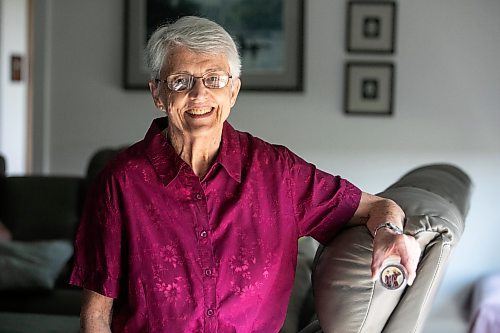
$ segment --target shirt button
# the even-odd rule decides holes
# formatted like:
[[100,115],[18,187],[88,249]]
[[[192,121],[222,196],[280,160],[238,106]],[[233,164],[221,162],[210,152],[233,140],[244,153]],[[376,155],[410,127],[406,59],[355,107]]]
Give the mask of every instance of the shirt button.
[[200,232],[200,237],[205,238],[208,236],[208,232],[204,230]]
[[211,276],[212,275],[212,271],[209,269],[205,269],[205,271],[204,272],[206,276]]
[[206,312],[207,316],[211,317],[212,316],[214,315],[215,311],[212,309],[208,309]]
[[195,197],[197,200],[201,200],[203,198],[202,194],[198,193],[195,195]]

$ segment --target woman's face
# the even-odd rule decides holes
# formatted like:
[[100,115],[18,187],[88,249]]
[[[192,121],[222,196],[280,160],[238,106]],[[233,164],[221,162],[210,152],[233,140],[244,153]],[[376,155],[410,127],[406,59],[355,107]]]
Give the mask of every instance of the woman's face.
[[[222,88],[214,89],[206,88],[201,79],[196,78],[192,88],[181,92],[171,91],[164,82],[150,81],[149,85],[155,104],[161,111],[166,112],[169,119],[169,134],[195,137],[199,136],[218,135],[222,133],[223,122],[229,117],[231,107],[235,104],[240,87],[240,82],[239,78],[230,79],[227,85]],[[230,69],[226,58],[223,54],[215,55],[195,53],[184,47],[177,47],[170,53],[162,69],[160,80],[166,80],[171,74],[190,74],[196,77],[201,77],[207,73],[218,72],[230,74]]]

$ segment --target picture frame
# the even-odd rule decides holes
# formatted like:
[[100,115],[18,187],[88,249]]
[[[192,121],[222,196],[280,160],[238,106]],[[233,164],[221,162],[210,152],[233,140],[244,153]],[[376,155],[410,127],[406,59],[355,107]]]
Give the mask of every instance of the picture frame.
[[[303,91],[303,0],[265,0],[265,5],[260,1],[232,0],[230,7],[225,1],[181,0],[125,0],[125,21],[123,83],[125,89],[148,89],[149,76],[144,57],[144,49],[151,33],[157,26],[174,21],[181,16],[194,15],[208,18],[218,23],[226,29],[237,42],[242,60],[242,90],[269,91]],[[235,6],[239,6],[239,10],[235,11]]]
[[387,62],[346,62],[345,67],[344,102],[344,110],[346,114],[371,115],[392,115],[394,104],[394,89],[395,67],[393,63]]
[[396,28],[397,6],[396,2],[392,1],[349,1],[347,6],[346,23],[346,51],[352,53],[369,53],[394,54],[396,47]]

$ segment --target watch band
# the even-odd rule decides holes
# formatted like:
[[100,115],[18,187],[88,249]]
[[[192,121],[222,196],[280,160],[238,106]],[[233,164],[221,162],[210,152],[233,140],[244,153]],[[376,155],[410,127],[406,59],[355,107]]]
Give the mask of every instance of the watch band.
[[385,223],[380,224],[375,228],[373,237],[375,237],[377,233],[380,229],[386,228],[394,232],[399,235],[403,234],[403,230],[401,228],[394,224],[389,222],[385,222]]

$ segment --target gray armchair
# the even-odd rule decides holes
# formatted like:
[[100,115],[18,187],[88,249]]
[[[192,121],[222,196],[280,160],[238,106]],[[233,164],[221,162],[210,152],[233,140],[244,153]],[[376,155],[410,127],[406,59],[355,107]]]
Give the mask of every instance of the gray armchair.
[[449,256],[463,233],[465,217],[468,211],[471,191],[471,181],[467,175],[459,169],[450,165],[429,165],[411,171],[379,195],[392,199],[400,205],[405,212],[407,219],[404,231],[416,238],[422,249],[422,255],[417,272],[417,277],[412,286],[395,290],[387,290],[371,280],[370,269],[372,250],[372,237],[364,226],[353,227],[343,231],[327,246],[318,249],[313,267],[313,278],[314,302],[318,320],[307,327],[306,332],[373,333],[381,332],[390,333],[409,333],[420,332],[431,307],[432,302],[446,268]]

